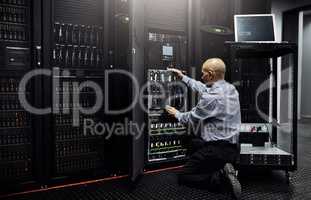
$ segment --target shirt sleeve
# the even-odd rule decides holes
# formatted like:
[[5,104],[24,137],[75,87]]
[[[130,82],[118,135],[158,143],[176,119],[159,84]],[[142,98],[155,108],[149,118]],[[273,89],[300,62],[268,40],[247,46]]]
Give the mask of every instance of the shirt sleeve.
[[214,116],[219,112],[219,107],[216,100],[201,99],[199,102],[191,111],[182,113],[182,112],[177,111],[177,112],[175,115],[179,122],[184,123],[189,123],[193,124],[197,123],[202,120],[205,120]]
[[187,86],[191,88],[194,91],[196,91],[201,94],[205,91],[206,91],[206,85],[199,81],[197,81],[185,75],[184,75],[182,79],[183,82],[187,84]]

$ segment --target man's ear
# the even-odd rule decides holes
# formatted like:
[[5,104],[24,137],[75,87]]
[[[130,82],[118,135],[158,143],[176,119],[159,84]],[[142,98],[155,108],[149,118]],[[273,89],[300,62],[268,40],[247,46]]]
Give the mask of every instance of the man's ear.
[[211,77],[211,80],[214,80],[216,77],[216,73],[213,71],[209,70],[208,72],[210,77]]

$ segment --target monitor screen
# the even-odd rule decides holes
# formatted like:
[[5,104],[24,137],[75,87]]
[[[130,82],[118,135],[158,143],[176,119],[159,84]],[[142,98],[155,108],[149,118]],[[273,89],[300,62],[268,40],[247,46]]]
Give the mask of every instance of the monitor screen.
[[168,44],[162,47],[162,60],[167,61],[172,61],[173,59],[174,53],[173,46],[171,46]]
[[267,14],[263,15],[235,15],[235,41],[238,42],[275,42],[274,21],[274,15],[272,14]]
[[173,47],[171,46],[163,46],[163,56],[173,56]]

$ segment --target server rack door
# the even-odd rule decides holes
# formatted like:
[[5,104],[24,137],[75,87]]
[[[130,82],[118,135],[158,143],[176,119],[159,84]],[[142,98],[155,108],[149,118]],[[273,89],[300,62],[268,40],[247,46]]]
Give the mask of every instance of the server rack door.
[[[38,62],[39,57],[34,58],[32,53],[40,51],[40,31],[35,33],[34,30],[40,29],[40,19],[36,18],[40,15],[40,9],[37,9],[40,4],[37,0],[32,1],[18,0],[20,1],[2,0],[0,3],[0,105],[0,184],[2,185],[0,193],[6,193],[11,191],[7,189],[24,189],[24,187],[38,183],[42,174],[40,170],[42,167],[40,161],[40,127],[33,126],[39,122],[30,109],[26,109],[24,104],[28,103],[33,106],[38,106],[39,102],[34,92],[39,89],[36,85],[40,79],[34,78],[27,81],[23,81],[27,73],[34,69],[39,67]],[[21,87],[23,82],[25,83],[25,87]]]
[[105,73],[107,62],[108,49],[107,28],[109,28],[107,19],[108,15],[107,8],[113,1],[87,0],[77,2],[72,0],[51,0],[43,2],[44,13],[43,16],[44,32],[43,37],[44,43],[43,48],[44,68],[50,70],[52,74],[44,80],[44,102],[46,106],[52,108],[52,113],[45,116],[45,136],[44,136],[46,148],[46,181],[52,180],[52,183],[71,179],[92,178],[96,177],[109,176],[116,173],[111,171],[111,156],[114,152],[108,148],[114,148],[110,141],[106,136],[102,129],[95,129],[96,124],[109,126],[112,121],[105,115],[103,103],[105,103],[102,98],[99,107],[96,111],[82,113],[81,109],[90,109],[94,107],[98,101],[97,96],[103,95],[105,86]]
[[165,105],[170,105],[175,107],[181,111],[187,111],[188,101],[187,88],[176,80],[176,78],[171,72],[165,71],[169,67],[179,68],[184,71],[189,71],[188,65],[190,60],[187,55],[191,55],[189,47],[190,25],[187,19],[191,18],[190,14],[191,2],[187,0],[177,1],[156,1],[146,0],[145,27],[146,27],[145,42],[146,40],[145,57],[146,64],[145,71],[145,79],[148,84],[147,90],[148,98],[146,105],[147,112],[145,116],[146,124],[145,152],[146,170],[171,166],[175,166],[183,163],[186,157],[187,152],[186,148],[187,138],[187,127],[178,123],[174,117],[170,117],[165,111]]
[[[130,31],[130,42],[132,50],[131,64],[131,68],[132,74],[139,84],[139,89],[144,83],[144,54],[145,31],[144,28],[144,12],[145,14],[144,0],[132,0],[130,4],[130,14],[131,18]],[[145,152],[144,145],[144,133],[139,131],[146,131],[145,130],[137,130],[133,133],[131,147],[131,166],[130,171],[131,181],[135,181],[143,173],[144,165]],[[145,125],[143,108],[137,103],[133,111],[133,122],[142,127]],[[136,93],[140,91],[133,91],[133,100]]]

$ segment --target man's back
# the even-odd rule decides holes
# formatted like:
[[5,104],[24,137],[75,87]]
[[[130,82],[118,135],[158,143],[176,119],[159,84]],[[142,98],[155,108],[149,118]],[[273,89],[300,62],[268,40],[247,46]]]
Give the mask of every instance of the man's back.
[[215,82],[212,86],[203,92],[202,92],[199,104],[200,109],[202,113],[200,114],[202,126],[203,129],[201,133],[201,137],[206,141],[226,140],[232,143],[237,143],[241,121],[240,106],[239,99],[239,95],[235,87],[224,80],[220,80]]

